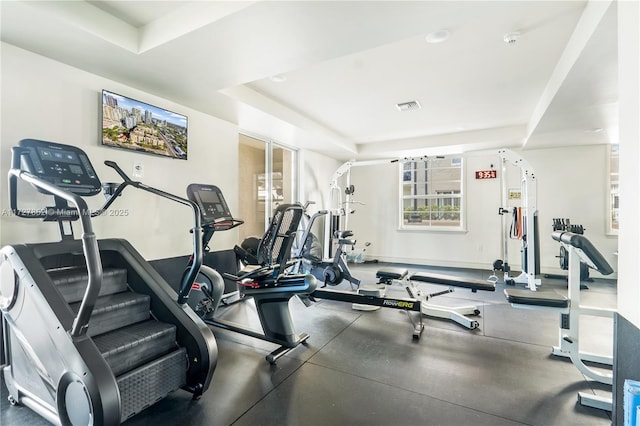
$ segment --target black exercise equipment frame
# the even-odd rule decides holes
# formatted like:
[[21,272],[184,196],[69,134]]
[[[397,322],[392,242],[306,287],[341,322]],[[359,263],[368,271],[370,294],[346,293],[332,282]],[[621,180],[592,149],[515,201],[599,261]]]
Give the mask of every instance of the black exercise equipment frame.
[[[287,260],[284,264],[273,264],[273,254],[270,250],[268,254],[269,260],[266,265],[239,275],[224,273],[219,277],[238,283],[255,278],[259,275],[272,271],[267,275],[268,287],[256,288],[246,287],[244,291],[238,291],[240,297],[236,302],[250,297],[254,298],[264,333],[224,319],[215,318],[215,306],[211,317],[206,314],[201,315],[201,319],[208,325],[224,329],[278,345],[277,349],[268,354],[265,358],[272,366],[280,358],[300,345],[305,343],[310,336],[306,333],[295,333],[287,308],[285,313],[277,308],[273,308],[278,315],[273,316],[274,311],[270,311],[272,315],[270,318],[278,323],[274,328],[283,331],[290,328],[289,335],[270,328],[266,323],[268,315],[263,311],[269,304],[288,303],[289,299],[296,293],[286,294],[297,289],[287,287],[289,280],[294,287],[300,280],[301,276],[289,276],[282,273],[296,262]],[[225,213],[211,220],[205,220],[205,209],[200,208],[201,220],[204,231],[202,235],[201,245],[206,247],[216,231],[223,231],[232,229],[243,224],[243,220],[233,218],[220,189],[216,186],[203,184],[190,184],[187,189],[187,195],[192,203],[197,203],[197,193],[204,188],[215,193]],[[206,286],[199,288],[209,301],[215,303],[214,296],[208,291]],[[274,237],[281,237],[279,226]],[[278,208],[288,210],[286,205],[282,205]],[[223,305],[229,305],[223,302],[226,296],[222,295]],[[213,280],[209,277],[210,285],[213,286]],[[191,258],[186,270],[191,267]],[[303,286],[308,285],[305,278]],[[294,238],[290,234],[286,238]],[[298,208],[296,204],[290,207]]]

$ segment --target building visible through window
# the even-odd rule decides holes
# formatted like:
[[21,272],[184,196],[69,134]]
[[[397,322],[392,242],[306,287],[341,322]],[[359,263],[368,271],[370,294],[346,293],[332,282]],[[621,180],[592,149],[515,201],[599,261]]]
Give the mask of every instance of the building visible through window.
[[463,163],[461,157],[437,157],[424,160],[406,162],[402,164],[402,216],[401,227],[406,228],[422,227],[457,228],[462,228],[462,190]]

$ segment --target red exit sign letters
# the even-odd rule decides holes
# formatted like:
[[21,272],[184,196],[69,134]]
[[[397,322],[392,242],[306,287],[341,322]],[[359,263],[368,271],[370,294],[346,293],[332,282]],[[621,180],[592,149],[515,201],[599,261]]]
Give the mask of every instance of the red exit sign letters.
[[496,170],[486,170],[484,171],[476,171],[475,174],[476,179],[495,179],[497,176]]

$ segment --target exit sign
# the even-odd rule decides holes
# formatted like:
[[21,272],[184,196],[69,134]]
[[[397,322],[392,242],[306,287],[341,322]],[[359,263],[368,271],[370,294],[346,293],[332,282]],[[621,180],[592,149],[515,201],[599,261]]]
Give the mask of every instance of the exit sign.
[[476,171],[475,174],[476,179],[495,179],[497,176],[496,170],[486,170],[484,171]]

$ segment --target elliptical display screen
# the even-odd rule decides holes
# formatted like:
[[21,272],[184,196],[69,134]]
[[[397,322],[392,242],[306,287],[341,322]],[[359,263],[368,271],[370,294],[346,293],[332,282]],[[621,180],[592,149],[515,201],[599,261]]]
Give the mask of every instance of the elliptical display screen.
[[197,203],[200,209],[203,221],[210,222],[223,218],[233,218],[219,188],[213,185],[192,184],[187,187],[188,198]]
[[86,153],[77,147],[32,139],[20,140],[20,146],[29,150],[28,161],[25,161],[26,170],[33,174],[73,193],[81,195],[94,195],[101,192],[101,183]]

